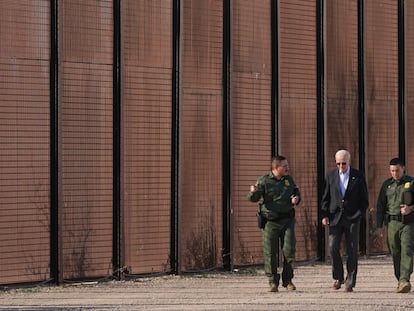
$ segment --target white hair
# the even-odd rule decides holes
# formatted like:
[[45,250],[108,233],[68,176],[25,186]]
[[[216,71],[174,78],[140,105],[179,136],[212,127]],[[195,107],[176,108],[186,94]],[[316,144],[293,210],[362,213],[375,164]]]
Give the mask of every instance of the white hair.
[[340,149],[342,150],[338,150],[335,155],[335,158],[343,156],[345,156],[345,158],[349,161],[351,159],[351,155],[350,155],[349,151],[348,151],[344,149]]

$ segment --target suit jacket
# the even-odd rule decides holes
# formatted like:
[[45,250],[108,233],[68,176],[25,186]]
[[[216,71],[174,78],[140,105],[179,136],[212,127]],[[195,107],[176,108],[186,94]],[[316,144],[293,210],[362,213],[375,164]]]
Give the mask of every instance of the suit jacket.
[[349,181],[344,195],[343,197],[340,188],[340,178],[338,169],[333,170],[327,174],[325,182],[325,187],[321,202],[321,214],[322,218],[329,217],[330,222],[330,226],[335,226],[340,221],[341,217],[346,217],[349,221],[354,222],[364,216],[369,204],[368,197],[367,185],[363,174],[359,171],[350,167]]

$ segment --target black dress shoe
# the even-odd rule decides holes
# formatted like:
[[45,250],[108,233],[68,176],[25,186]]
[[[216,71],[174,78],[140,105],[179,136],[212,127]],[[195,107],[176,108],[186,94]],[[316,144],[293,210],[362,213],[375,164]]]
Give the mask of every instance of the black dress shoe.
[[353,288],[351,287],[345,286],[345,292],[353,292]]
[[343,281],[339,280],[335,280],[334,285],[333,283],[333,288],[336,290],[340,289],[342,284],[343,284]]

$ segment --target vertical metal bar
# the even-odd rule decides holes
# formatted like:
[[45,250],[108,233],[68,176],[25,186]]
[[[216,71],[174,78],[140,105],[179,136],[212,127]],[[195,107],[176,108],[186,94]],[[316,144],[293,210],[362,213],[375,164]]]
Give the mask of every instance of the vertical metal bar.
[[276,1],[271,1],[271,59],[272,65],[271,73],[272,71],[271,86],[271,156],[277,155],[278,151],[278,115],[279,93],[279,49],[278,22],[278,0],[274,0]]
[[[279,120],[279,43],[279,38],[278,33],[279,29],[278,24],[278,6],[279,0],[271,1],[271,76],[271,143],[271,156],[276,156],[279,152],[278,130]],[[280,253],[281,251],[279,247],[278,252],[278,258],[281,259]],[[278,266],[280,266],[282,262],[279,260]]]
[[406,121],[405,114],[406,110],[405,103],[405,0],[399,0],[398,3],[398,102],[399,130],[399,157],[406,163]]
[[51,31],[50,76],[50,162],[50,210],[50,276],[54,283],[58,285],[62,282],[62,275],[60,272],[60,237],[59,218],[60,214],[59,189],[59,149],[58,145],[59,139],[59,116],[59,100],[58,85],[59,73],[58,29],[58,0],[50,0],[51,11],[50,9],[51,17]]
[[120,0],[114,0],[113,5],[113,21],[114,25],[113,42],[113,260],[113,275],[118,281],[121,277],[121,273],[120,269],[122,265],[121,246],[121,207],[120,203],[121,165],[121,13]]
[[[359,143],[359,169],[365,173],[366,173],[366,165],[365,134],[366,136],[365,127],[365,80],[364,69],[365,65],[364,60],[364,0],[359,0],[358,3],[358,103]],[[361,222],[360,239],[359,247],[362,254],[367,254],[369,242],[369,227],[366,221],[369,217],[364,217]]]
[[[366,112],[365,111],[365,66],[364,57],[365,53],[364,46],[364,35],[365,31],[364,22],[364,0],[358,0],[358,106],[359,114],[358,112],[359,134],[359,168],[367,177],[366,170],[366,160],[365,137],[366,136],[365,125]],[[369,227],[367,221],[368,217],[366,217],[361,220],[360,241],[360,250],[362,254],[367,254],[369,246]],[[368,210],[367,215],[368,216]]]
[[222,158],[223,172],[222,179],[223,185],[222,189],[223,205],[223,246],[222,257],[224,270],[232,270],[232,254],[231,249],[232,245],[231,240],[231,163],[231,100],[230,101],[231,69],[231,0],[223,0],[223,57],[222,71],[223,95],[223,145]]
[[170,257],[171,273],[178,273],[179,269],[179,259],[178,255],[179,251],[179,232],[178,227],[179,205],[179,124],[180,82],[180,33],[181,29],[180,24],[180,12],[181,0],[173,0],[173,16],[172,53],[173,57],[172,62],[172,114],[172,138],[171,142],[172,146],[171,165],[171,234]]
[[[317,0],[316,23],[317,35],[317,146],[318,188],[318,205],[319,207],[323,191],[325,175],[325,150],[324,146],[325,142],[324,137],[325,133],[324,126],[325,121],[324,118],[324,47],[324,0]],[[325,260],[325,233],[320,220],[320,211],[318,208],[318,256],[320,260]]]

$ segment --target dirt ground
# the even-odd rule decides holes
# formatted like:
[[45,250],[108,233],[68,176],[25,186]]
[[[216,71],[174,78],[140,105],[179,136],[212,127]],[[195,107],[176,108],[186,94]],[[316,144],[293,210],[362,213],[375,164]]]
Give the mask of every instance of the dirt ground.
[[357,284],[353,293],[346,293],[341,289],[337,291],[332,289],[331,268],[329,264],[321,263],[306,263],[298,264],[294,281],[297,287],[296,291],[288,292],[282,286],[277,293],[269,293],[267,283],[262,267],[241,269],[230,272],[203,273],[194,275],[178,276],[173,275],[138,279],[127,281],[94,282],[60,286],[43,286],[15,289],[6,289],[0,292],[0,310],[184,310],[301,310],[350,310],[354,311],[367,310],[414,310],[414,292],[399,294],[395,292],[397,282],[393,275],[392,261],[388,255],[360,259]]

